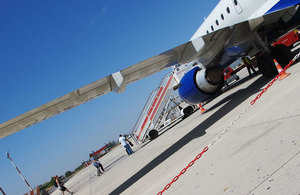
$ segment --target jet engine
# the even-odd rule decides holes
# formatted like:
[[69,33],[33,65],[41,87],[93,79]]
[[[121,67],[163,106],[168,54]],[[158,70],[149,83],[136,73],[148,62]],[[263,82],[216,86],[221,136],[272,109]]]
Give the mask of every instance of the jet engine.
[[188,103],[191,104],[196,105],[194,104],[199,104],[207,100],[222,89],[224,83],[224,79],[223,72],[222,70],[218,68],[200,69],[199,67],[195,67],[186,73],[182,78],[179,85],[179,93],[180,97]]

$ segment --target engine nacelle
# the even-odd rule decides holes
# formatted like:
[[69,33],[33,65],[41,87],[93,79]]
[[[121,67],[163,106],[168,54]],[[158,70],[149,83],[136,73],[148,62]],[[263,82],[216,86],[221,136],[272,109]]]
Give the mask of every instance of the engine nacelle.
[[180,82],[179,89],[179,93],[180,97],[188,103],[191,104],[199,104],[207,100],[213,95],[217,92],[219,92],[222,88],[224,83],[224,79],[223,72],[222,70],[218,68],[204,69],[200,69],[199,67],[195,67],[184,75],[181,80]]

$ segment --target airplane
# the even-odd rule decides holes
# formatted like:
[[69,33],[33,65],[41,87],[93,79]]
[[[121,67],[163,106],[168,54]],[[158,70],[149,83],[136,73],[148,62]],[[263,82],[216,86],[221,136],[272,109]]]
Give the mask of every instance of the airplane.
[[287,31],[299,25],[300,19],[299,0],[221,0],[205,20],[194,34],[189,41],[164,52],[105,77],[36,108],[12,119],[0,124],[0,138],[3,138],[75,107],[112,91],[119,93],[124,91],[127,85],[133,82],[170,67],[195,61],[204,68],[200,68],[196,66],[185,74],[182,78],[178,87],[179,94],[187,103],[194,104],[199,104],[207,100],[220,91],[224,84],[223,69],[230,65],[234,61],[243,56],[256,57],[259,70],[265,77],[272,77],[278,73],[273,62],[274,57],[284,67],[293,58],[292,53],[289,48],[283,45],[277,45],[272,48],[271,43]]

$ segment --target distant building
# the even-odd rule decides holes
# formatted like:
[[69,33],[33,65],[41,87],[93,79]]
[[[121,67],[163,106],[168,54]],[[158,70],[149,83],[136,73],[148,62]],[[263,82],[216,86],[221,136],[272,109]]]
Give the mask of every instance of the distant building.
[[94,157],[99,158],[104,155],[108,152],[107,146],[109,145],[107,144],[95,152],[93,150],[92,154],[91,152],[89,156],[91,157],[92,156],[96,156]]

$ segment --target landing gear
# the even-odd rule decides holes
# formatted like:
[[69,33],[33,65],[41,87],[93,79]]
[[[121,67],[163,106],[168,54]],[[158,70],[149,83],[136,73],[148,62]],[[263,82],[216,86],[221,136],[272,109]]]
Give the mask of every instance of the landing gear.
[[258,68],[261,73],[266,77],[270,78],[278,74],[278,73],[273,61],[273,56],[269,54],[264,54],[258,58],[257,61]]
[[280,44],[278,44],[271,48],[271,51],[273,56],[281,66],[283,69],[286,65],[290,64],[289,63],[293,58],[292,52],[291,51],[287,46]]
[[187,106],[187,107],[182,110],[184,111],[182,111],[184,115],[183,118],[184,119],[191,115],[194,111],[194,108],[191,106]]
[[293,57],[292,53],[289,48],[284,45],[280,44],[273,47],[270,49],[272,54],[264,54],[257,59],[257,64],[260,71],[264,76],[270,78],[278,74],[278,72],[274,64],[273,59],[275,58],[281,66],[283,68],[291,61]]

